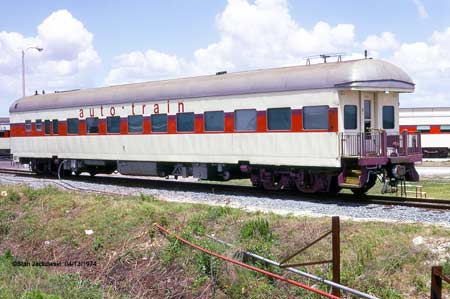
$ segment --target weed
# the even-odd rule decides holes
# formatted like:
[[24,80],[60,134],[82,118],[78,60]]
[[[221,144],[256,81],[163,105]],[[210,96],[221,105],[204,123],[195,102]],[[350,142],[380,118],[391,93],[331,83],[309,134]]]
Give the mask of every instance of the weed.
[[13,190],[7,193],[9,194],[6,196],[7,200],[11,201],[12,202],[19,202],[21,198],[19,194],[18,192],[17,194],[17,192]]
[[31,290],[33,291],[26,292],[23,294],[21,298],[24,299],[62,299],[62,297],[55,295],[51,295],[41,292],[43,291],[37,290]]
[[98,236],[93,239],[92,248],[95,251],[97,251],[101,249],[102,247],[103,249],[104,239],[102,237],[98,237]]
[[141,201],[146,202],[155,202],[157,200],[155,196],[151,195],[146,195],[142,193],[141,192],[139,197]]
[[244,241],[252,238],[256,238],[261,239],[265,241],[269,241],[273,240],[273,237],[268,220],[264,218],[259,218],[245,222],[243,226],[240,231],[240,238]]
[[217,206],[219,207],[213,206],[209,206],[207,210],[207,219],[210,220],[215,220],[218,218],[232,214],[231,213],[232,209],[229,207]]

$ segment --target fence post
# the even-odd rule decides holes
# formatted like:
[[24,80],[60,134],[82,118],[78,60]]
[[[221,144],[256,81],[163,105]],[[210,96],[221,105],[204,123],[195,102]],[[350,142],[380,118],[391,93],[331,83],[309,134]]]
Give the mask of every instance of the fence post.
[[[333,271],[333,282],[340,284],[340,220],[338,216],[334,216],[333,218],[332,216],[332,251]],[[340,297],[340,290],[337,288],[333,287],[332,290],[332,294],[336,296]]]
[[431,299],[442,299],[442,276],[441,278],[442,271],[442,267],[440,266],[433,266],[431,270]]

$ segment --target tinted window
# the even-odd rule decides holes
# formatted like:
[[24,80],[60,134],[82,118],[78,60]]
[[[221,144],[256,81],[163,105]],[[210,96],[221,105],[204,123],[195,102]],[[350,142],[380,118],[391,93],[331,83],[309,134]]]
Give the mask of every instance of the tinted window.
[[246,109],[244,110],[236,110],[235,113],[235,130],[238,131],[255,131],[256,129],[257,111],[254,109]]
[[383,120],[383,128],[386,129],[395,129],[394,106],[383,106],[382,114]]
[[56,120],[52,120],[53,134],[57,134],[59,133],[58,120],[54,119]]
[[151,123],[152,131],[155,132],[167,132],[167,114],[154,114],[152,115],[151,116]]
[[204,115],[205,127],[205,131],[224,131],[224,112],[222,111],[215,111],[211,112],[205,112]]
[[303,129],[322,130],[328,130],[329,126],[328,116],[328,112],[329,106],[312,106],[308,107],[303,107]]
[[26,132],[30,132],[32,131],[32,127],[31,120],[26,120],[25,123],[25,128]]
[[268,129],[271,130],[290,130],[291,128],[291,108],[272,108],[267,110],[268,124]]
[[97,117],[93,117],[95,118],[86,118],[86,129],[88,134],[92,134],[99,133],[99,121]]
[[41,119],[37,119],[35,124],[36,126],[36,131],[42,131],[42,121]]
[[49,135],[51,131],[50,128],[50,120],[45,120],[44,125],[45,134]]
[[430,132],[430,126],[428,125],[420,125],[418,126],[417,127],[417,131],[420,132]]
[[194,113],[177,113],[177,131],[180,132],[193,132],[194,130],[194,117],[195,119]]
[[70,118],[72,119],[67,119],[67,126],[68,134],[79,134],[79,119],[75,118]]
[[143,116],[141,115],[135,115],[131,116],[128,116],[128,132],[133,133],[142,133],[143,131]]
[[355,105],[345,105],[344,108],[344,129],[357,129],[357,106]]
[[120,133],[120,116],[115,116],[113,117],[107,117],[107,133]]
[[441,125],[440,127],[440,131],[443,132],[450,132],[450,125]]

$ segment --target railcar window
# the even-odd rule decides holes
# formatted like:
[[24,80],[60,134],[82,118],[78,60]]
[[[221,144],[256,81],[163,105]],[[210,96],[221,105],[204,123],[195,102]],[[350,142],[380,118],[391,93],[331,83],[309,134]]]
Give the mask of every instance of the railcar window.
[[151,126],[152,132],[167,132],[167,128],[168,118],[167,114],[155,114],[151,115]]
[[32,127],[31,120],[25,120],[25,130],[26,132],[30,132],[32,131]]
[[395,115],[394,110],[395,112],[394,106],[383,106],[382,114],[383,120],[383,128],[386,129],[394,129],[395,127]]
[[235,110],[235,130],[238,131],[256,131],[257,112],[256,109],[244,109],[242,110]]
[[417,127],[417,131],[420,132],[430,132],[430,126],[428,125],[418,125]]
[[59,133],[58,120],[54,119],[53,121],[52,119],[53,134],[57,134]]
[[303,129],[320,130],[329,130],[329,119],[328,114],[329,106],[308,106],[303,108]]
[[209,131],[222,132],[224,131],[224,111],[210,111],[204,113],[205,129],[205,131]]
[[68,134],[79,134],[79,119],[75,118],[69,118],[71,119],[67,119],[67,126]]
[[194,113],[190,112],[186,113],[177,113],[177,132],[193,132],[194,130],[194,123],[195,117]]
[[45,120],[44,123],[44,130],[46,135],[49,135],[51,132],[50,128],[51,128],[50,124],[50,120]]
[[357,106],[355,105],[344,105],[344,129],[357,129]]
[[268,124],[268,129],[271,130],[290,130],[291,128],[291,116],[292,118],[291,108],[271,108],[267,110]]
[[42,121],[41,119],[37,119],[35,123],[36,129],[36,131],[42,131]]
[[440,127],[440,131],[443,132],[450,132],[450,125],[441,125]]
[[99,133],[99,121],[98,117],[93,117],[89,118],[86,118],[86,129],[88,134],[94,134]]
[[108,117],[106,118],[107,122],[107,133],[120,133],[120,123],[121,119],[120,116],[115,116],[113,117]]
[[143,131],[143,116],[141,115],[132,115],[128,116],[128,132],[133,133],[142,133]]

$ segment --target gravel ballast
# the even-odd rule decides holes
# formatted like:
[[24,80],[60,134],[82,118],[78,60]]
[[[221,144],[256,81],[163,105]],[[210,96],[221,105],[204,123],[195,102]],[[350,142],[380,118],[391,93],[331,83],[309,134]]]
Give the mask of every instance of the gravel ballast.
[[30,177],[19,177],[12,175],[0,174],[0,184],[4,185],[19,184],[26,184],[35,189],[53,185],[60,188],[65,184],[84,190],[103,192],[109,192],[122,195],[138,195],[142,194],[155,196],[162,200],[184,203],[194,203],[227,206],[252,211],[270,212],[283,215],[314,216],[312,217],[335,216],[360,221],[369,221],[398,222],[413,223],[417,222],[445,226],[450,228],[450,211],[420,209],[412,207],[383,205],[338,201],[334,199],[317,201],[306,200],[302,202],[302,194],[298,195],[298,200],[286,199],[281,196],[272,196],[268,197],[241,195],[217,194],[202,192],[166,190],[151,187],[151,179],[148,187],[132,187],[100,184],[68,180],[47,179]]

